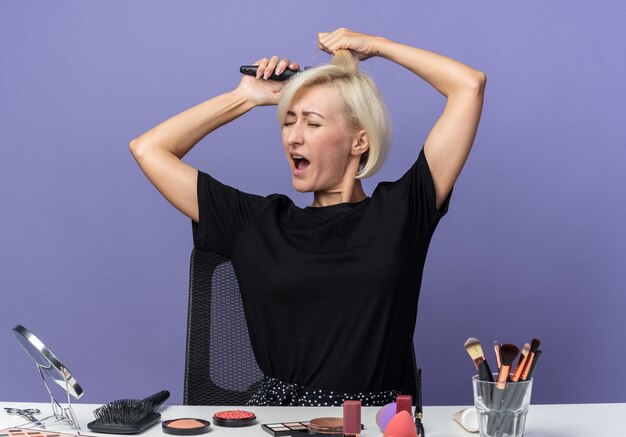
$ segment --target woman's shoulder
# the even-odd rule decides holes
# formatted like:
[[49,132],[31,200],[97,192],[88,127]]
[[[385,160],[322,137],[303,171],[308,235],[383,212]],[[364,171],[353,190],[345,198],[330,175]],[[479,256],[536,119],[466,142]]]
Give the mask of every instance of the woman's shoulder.
[[424,159],[423,149],[419,154],[417,159],[413,163],[397,180],[385,180],[378,183],[371,197],[377,196],[386,195],[394,191],[401,191],[402,187],[405,187],[413,181],[416,175],[422,171]]

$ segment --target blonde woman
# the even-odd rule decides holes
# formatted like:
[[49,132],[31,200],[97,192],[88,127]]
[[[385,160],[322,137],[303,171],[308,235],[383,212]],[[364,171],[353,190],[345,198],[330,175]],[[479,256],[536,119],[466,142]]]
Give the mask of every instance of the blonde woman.
[[[479,122],[486,80],[485,74],[442,55],[343,28],[319,35],[319,48],[334,55],[332,63],[304,71],[286,82],[269,81],[270,74],[299,69],[299,64],[275,57],[258,61],[257,78],[244,76],[236,89],[206,101],[167,120],[131,142],[130,148],[145,175],[176,208],[193,220],[194,248],[219,253],[230,258],[237,274],[254,353],[265,376],[262,389],[249,401],[253,405],[341,405],[344,398],[361,399],[364,405],[380,405],[394,400],[400,387],[413,336],[423,267],[430,239],[440,218],[446,213],[451,190],[469,154]],[[181,159],[197,143],[215,129],[261,105],[277,105],[284,149],[296,191],[314,193],[310,207],[299,208],[285,195],[260,196],[241,192],[184,163]],[[369,196],[363,189],[360,178],[371,176],[383,163],[391,134],[386,109],[373,81],[358,71],[358,62],[374,56],[384,58],[410,70],[445,96],[448,103],[407,172],[395,182],[381,182]]]

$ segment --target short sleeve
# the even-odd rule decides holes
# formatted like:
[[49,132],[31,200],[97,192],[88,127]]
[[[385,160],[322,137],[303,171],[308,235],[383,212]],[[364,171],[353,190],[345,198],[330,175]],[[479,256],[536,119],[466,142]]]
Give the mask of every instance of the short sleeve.
[[452,191],[448,195],[439,209],[436,206],[436,194],[435,187],[428,162],[422,148],[417,160],[409,170],[397,181],[393,184],[393,191],[407,202],[408,212],[411,219],[418,229],[422,229],[432,233],[440,219],[447,213]]
[[199,214],[199,223],[192,221],[193,240],[195,248],[209,250],[230,258],[235,241],[247,223],[251,220],[267,205],[268,201],[265,197],[246,193],[221,183],[206,173],[198,171],[197,186],[197,191]]

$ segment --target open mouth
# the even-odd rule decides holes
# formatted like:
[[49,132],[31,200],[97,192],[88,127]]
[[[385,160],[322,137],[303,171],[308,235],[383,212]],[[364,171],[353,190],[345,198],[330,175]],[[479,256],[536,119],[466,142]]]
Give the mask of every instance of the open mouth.
[[305,158],[299,155],[292,155],[292,157],[294,164],[294,168],[296,173],[300,173],[304,171],[310,164],[310,162]]

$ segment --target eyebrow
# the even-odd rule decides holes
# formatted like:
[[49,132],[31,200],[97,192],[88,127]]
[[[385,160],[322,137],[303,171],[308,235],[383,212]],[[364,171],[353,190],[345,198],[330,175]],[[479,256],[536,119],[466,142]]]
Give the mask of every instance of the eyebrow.
[[[316,115],[322,118],[322,119],[326,118],[324,116],[316,112],[312,111],[302,111],[302,114],[305,116],[312,115],[310,114]],[[292,111],[287,111],[286,115],[296,116],[296,113]]]

